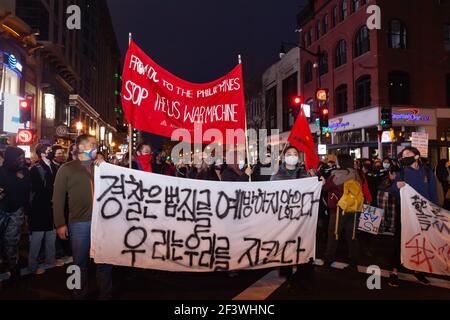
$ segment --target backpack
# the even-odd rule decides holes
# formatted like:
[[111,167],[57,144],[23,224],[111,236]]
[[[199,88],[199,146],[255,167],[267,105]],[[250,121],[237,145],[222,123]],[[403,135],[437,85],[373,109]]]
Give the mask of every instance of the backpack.
[[335,228],[335,232],[336,240],[340,239],[339,238],[338,226],[339,224],[339,218],[340,214],[345,215],[343,214],[350,213],[354,213],[354,220],[353,227],[352,240],[355,240],[356,236],[356,213],[362,212],[363,209],[364,199],[361,183],[354,179],[350,179],[344,183],[344,188],[342,197],[338,200],[336,219]]
[[364,201],[364,197],[361,185],[356,179],[352,179],[344,182],[344,190],[342,196],[338,202],[338,206],[341,210],[342,214],[349,213],[362,212]]

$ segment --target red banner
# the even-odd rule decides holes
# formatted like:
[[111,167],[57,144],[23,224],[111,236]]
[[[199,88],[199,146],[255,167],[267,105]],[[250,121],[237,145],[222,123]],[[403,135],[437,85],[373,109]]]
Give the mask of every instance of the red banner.
[[208,142],[235,143],[226,139],[226,129],[245,129],[245,108],[242,73],[242,68],[240,64],[224,77],[209,83],[203,84],[190,83],[177,77],[158,65],[149,57],[132,41],[126,56],[122,78],[122,103],[125,116],[128,122],[135,128],[139,130],[172,138],[173,131],[177,129],[186,129],[191,135],[178,140],[194,142],[194,125],[197,134],[199,128],[204,132],[209,129],[218,129],[225,140],[219,141],[207,134],[199,142],[207,143]]

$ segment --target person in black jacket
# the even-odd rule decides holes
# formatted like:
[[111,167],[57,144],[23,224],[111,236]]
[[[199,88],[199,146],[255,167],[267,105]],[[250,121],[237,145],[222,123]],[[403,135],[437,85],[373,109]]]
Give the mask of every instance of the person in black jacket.
[[45,264],[48,266],[63,266],[64,264],[61,260],[55,261],[55,245],[56,235],[54,227],[52,202],[53,186],[58,168],[48,157],[52,150],[52,146],[45,144],[39,144],[36,148],[36,154],[40,160],[32,167],[30,172],[32,188],[31,210],[29,216],[30,240],[30,244],[28,266],[30,273],[43,274],[46,269],[38,267],[38,260],[39,252],[41,248],[42,240],[45,239]]
[[20,274],[18,266],[18,262],[19,256],[18,252],[21,230],[24,220],[24,213],[28,206],[29,196],[31,184],[28,170],[25,166],[25,156],[24,151],[16,147],[9,146],[6,150],[4,162],[0,170],[0,187],[3,191],[0,197],[0,220],[4,221],[0,236],[0,245],[3,247],[8,267],[11,274],[10,281],[17,280]]

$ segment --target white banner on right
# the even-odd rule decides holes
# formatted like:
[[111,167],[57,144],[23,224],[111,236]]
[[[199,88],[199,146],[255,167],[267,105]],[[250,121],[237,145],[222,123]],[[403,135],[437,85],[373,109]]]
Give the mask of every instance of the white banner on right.
[[401,262],[406,268],[417,271],[442,275],[450,275],[450,212],[432,203],[422,196],[414,189],[407,184],[401,191]]

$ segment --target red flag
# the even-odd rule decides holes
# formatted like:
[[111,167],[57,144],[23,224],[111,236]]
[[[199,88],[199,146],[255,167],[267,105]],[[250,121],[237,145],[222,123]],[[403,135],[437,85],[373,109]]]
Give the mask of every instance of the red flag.
[[[245,105],[242,72],[242,65],[238,65],[229,73],[221,78],[209,83],[203,84],[190,83],[175,76],[157,64],[140,49],[132,40],[125,59],[122,79],[122,105],[126,119],[136,129],[168,137],[170,138],[175,129],[186,129],[190,134],[190,138],[185,137],[184,141],[191,142],[194,138],[194,128],[196,135],[201,129],[204,133],[207,129],[218,129],[225,140],[226,134],[226,129],[245,129]],[[217,139],[205,138],[198,142],[211,142]],[[233,144],[233,141],[221,140],[225,144]]]
[[305,154],[305,164],[307,170],[311,169],[317,169],[318,165],[320,161],[316,151],[317,149],[313,139],[307,119],[302,109],[291,131],[288,141],[294,146]]

